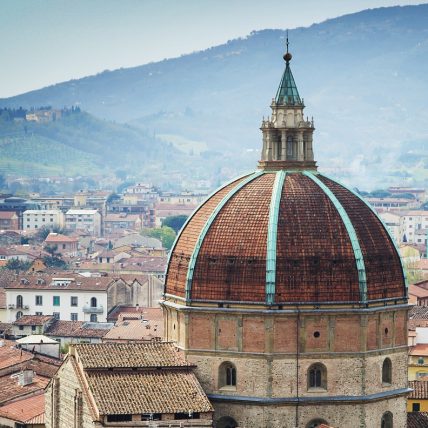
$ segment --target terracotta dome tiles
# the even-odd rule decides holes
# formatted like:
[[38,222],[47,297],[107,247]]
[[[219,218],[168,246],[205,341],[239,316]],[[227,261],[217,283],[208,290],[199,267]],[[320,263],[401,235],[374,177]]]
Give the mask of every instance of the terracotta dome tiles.
[[[350,230],[352,235],[356,235],[364,262],[368,301],[391,298],[405,298],[406,294],[400,259],[392,241],[379,219],[363,201],[343,186],[319,174],[313,180],[311,175],[298,172],[287,172],[278,205],[273,204],[278,211],[278,222],[276,232],[276,265],[274,281],[275,293],[273,303],[278,305],[298,303],[338,303],[361,302],[362,278],[357,269],[355,241],[351,243]],[[266,263],[270,208],[276,173],[271,171],[241,178],[226,186],[212,196],[193,216],[182,232],[172,253],[169,264],[165,289],[167,294],[186,297],[186,281],[188,277],[189,263],[193,253],[194,267],[188,299],[196,301],[265,303],[267,298],[266,289],[267,280]],[[231,196],[223,205],[219,205],[226,195]],[[204,225],[206,234],[201,235]]]
[[208,199],[193,215],[191,219],[184,228],[181,233],[175,247],[172,251],[167,270],[167,293],[173,294],[181,297],[185,297],[185,287],[189,261],[201,231],[213,211],[223,198],[227,195],[229,191],[237,185],[244,178],[240,178],[223,187]]
[[264,174],[247,184],[235,195],[230,199],[217,216],[203,242],[196,264],[192,287],[192,299],[224,300],[235,301],[265,302],[266,260],[267,230],[269,214],[269,208],[275,174]]
[[400,260],[397,252],[391,239],[379,219],[366,204],[351,192],[339,184],[321,175],[320,178],[334,193],[347,212],[354,226],[363,254],[367,279],[368,300],[373,300],[398,297],[403,296],[404,291],[404,280]]
[[301,174],[288,174],[282,194],[278,227],[276,277],[276,302],[312,302],[359,301],[359,283],[354,254],[348,233],[336,209],[325,193],[309,178]]

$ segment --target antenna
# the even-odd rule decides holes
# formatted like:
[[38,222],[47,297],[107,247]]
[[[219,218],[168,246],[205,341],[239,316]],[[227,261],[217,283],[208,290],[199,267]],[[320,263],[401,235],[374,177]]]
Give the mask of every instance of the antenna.
[[289,45],[288,32],[288,28],[286,31],[286,53],[289,53]]

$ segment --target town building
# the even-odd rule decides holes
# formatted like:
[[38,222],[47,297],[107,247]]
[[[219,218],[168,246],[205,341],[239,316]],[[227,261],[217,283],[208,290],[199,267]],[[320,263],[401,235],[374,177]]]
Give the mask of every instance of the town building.
[[[51,274],[35,274],[27,273],[10,280],[5,287],[7,312],[6,319],[11,322],[19,319],[25,315],[50,315],[57,319],[63,320],[76,321],[105,322],[109,311],[117,305],[134,305],[147,306],[147,303],[155,298],[151,282],[157,278],[150,278],[146,275],[132,276],[126,278],[120,275],[91,277],[65,272]],[[156,287],[157,299],[161,298],[162,284]]]
[[59,210],[26,210],[23,214],[23,230],[31,231],[35,231],[43,228],[47,228],[52,230],[54,228],[64,228],[64,214]]
[[65,361],[47,388],[46,397],[46,428],[68,428],[72,426],[83,428],[114,426],[119,427],[133,426],[144,427],[198,428],[211,427],[213,410],[211,405],[193,373],[194,366],[184,360],[173,346],[168,343],[129,344],[115,343],[89,344],[72,345]]
[[110,213],[105,216],[104,221],[104,235],[109,235],[121,230],[131,230],[139,232],[142,228],[142,223],[141,216],[137,214],[132,214],[122,213],[118,214]]
[[165,340],[174,341],[189,362],[197,366],[195,373],[214,407],[216,428],[234,428],[287,427],[312,428],[321,426],[373,428],[405,427],[407,422],[406,397],[410,390],[407,384],[407,288],[399,254],[393,240],[373,209],[360,196],[336,181],[318,172],[313,153],[314,122],[303,115],[304,105],[296,86],[290,67],[291,53],[285,53],[285,69],[276,96],[271,102],[272,115],[262,121],[263,148],[257,170],[231,181],[216,192],[195,212],[182,230],[171,252],[166,278],[164,300]]
[[401,215],[400,222],[400,233],[402,242],[412,243],[416,244],[417,243],[421,244],[426,242],[426,236],[428,229],[428,211],[416,210],[406,212],[404,215]]
[[87,233],[93,236],[101,236],[101,217],[100,213],[96,210],[86,209],[71,209],[66,212],[65,219],[65,228],[70,231],[82,231]]
[[79,241],[78,238],[64,235],[59,233],[52,232],[49,233],[44,242],[46,246],[53,247],[51,248],[56,248],[55,252],[67,256],[74,257],[78,255],[78,245]]
[[0,211],[0,230],[19,230],[19,218],[18,214],[14,211]]

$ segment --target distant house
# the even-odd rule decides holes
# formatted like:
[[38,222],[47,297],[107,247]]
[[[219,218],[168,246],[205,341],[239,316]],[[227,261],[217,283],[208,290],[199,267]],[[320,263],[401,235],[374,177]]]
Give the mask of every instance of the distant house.
[[55,227],[64,228],[64,215],[62,211],[58,210],[28,210],[23,213],[23,230],[34,231],[43,228],[51,228]]
[[15,211],[0,211],[0,230],[19,230],[19,217]]
[[46,330],[56,319],[51,315],[24,315],[12,323],[11,334],[16,338],[18,338],[36,334],[44,334]]
[[107,235],[113,233],[118,230],[128,230],[141,231],[142,227],[142,223],[141,216],[137,214],[130,214],[124,213],[116,214],[110,213],[105,216],[104,221],[104,235]]
[[86,209],[71,209],[66,212],[65,219],[65,229],[72,231],[83,231],[93,236],[101,236],[101,216],[98,210]]
[[53,247],[56,246],[57,252],[63,255],[72,256],[76,256],[78,253],[78,239],[74,237],[71,237],[57,233],[50,233],[45,240],[45,245]]
[[140,426],[182,428],[192,427],[197,428],[212,427],[213,408],[193,372],[195,367],[185,361],[170,343],[152,343],[138,343],[129,344],[115,343],[89,344],[72,345],[65,361],[47,388],[46,399],[46,428],[70,428],[69,421],[76,421],[76,426],[84,428],[111,426]]
[[428,412],[428,380],[416,380],[409,382],[409,388],[414,390],[409,394],[407,402],[407,412]]

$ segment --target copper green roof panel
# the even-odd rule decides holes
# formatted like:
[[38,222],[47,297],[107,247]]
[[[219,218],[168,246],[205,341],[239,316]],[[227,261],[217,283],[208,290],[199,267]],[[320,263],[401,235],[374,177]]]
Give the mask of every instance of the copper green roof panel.
[[301,105],[303,104],[298,92],[296,84],[290,68],[289,61],[287,61],[286,65],[275,99],[276,103],[282,105]]

